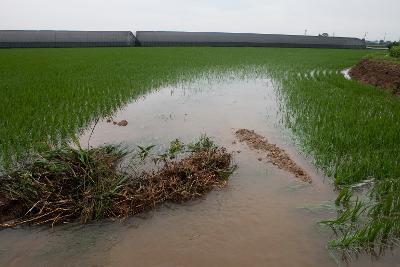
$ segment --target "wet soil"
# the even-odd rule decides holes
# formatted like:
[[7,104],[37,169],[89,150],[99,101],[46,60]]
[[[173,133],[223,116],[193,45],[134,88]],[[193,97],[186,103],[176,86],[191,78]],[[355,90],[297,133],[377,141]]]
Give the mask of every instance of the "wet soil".
[[395,95],[400,96],[400,64],[397,64],[382,60],[375,60],[365,59],[352,68],[349,73],[352,78],[357,80],[365,84],[371,85],[382,88],[389,91]]
[[24,207],[17,201],[0,195],[0,225],[3,223],[13,219],[14,218],[22,215],[23,213]]
[[128,125],[128,121],[124,120],[118,121],[120,122],[116,121],[113,121],[112,118],[108,118],[106,121],[108,122],[106,123],[113,123],[113,125],[122,126],[123,126],[123,127]]
[[[236,131],[236,135],[240,142],[245,142],[250,148],[258,150],[264,152],[268,158],[268,161],[279,168],[287,171],[293,174],[297,178],[305,182],[311,183],[311,179],[309,175],[298,165],[294,162],[286,152],[275,144],[270,144],[266,138],[258,134],[253,130],[244,129],[240,129]],[[263,159],[259,158],[258,160],[260,161]]]

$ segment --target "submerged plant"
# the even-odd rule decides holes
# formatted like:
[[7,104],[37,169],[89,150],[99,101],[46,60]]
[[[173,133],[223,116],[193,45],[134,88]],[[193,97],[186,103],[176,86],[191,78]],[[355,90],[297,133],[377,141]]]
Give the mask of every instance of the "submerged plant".
[[398,238],[400,238],[400,179],[385,179],[378,182],[365,193],[364,202],[357,197],[351,199],[352,192],[347,188],[341,191],[337,199],[336,204],[343,209],[336,219],[320,222],[333,228],[337,233],[341,233],[338,238],[330,242],[330,246],[334,248],[347,249],[361,249],[372,250],[377,246],[381,248],[398,244]]
[[200,138],[198,140],[191,143],[187,146],[190,151],[194,152],[206,149],[212,149],[216,148],[216,146],[214,142],[211,138],[204,134],[202,134]]
[[154,145],[150,145],[145,147],[137,145],[139,146],[136,146],[140,149],[139,154],[139,156],[142,161],[146,159],[149,155],[150,151],[156,146]]

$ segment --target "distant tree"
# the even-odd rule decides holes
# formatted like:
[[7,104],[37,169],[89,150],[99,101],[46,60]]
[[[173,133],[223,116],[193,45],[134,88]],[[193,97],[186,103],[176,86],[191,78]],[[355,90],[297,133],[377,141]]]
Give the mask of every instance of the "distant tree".
[[395,46],[400,46],[400,43],[395,41],[393,42],[391,42],[388,46],[389,50],[390,49]]
[[392,46],[389,51],[389,54],[391,57],[400,58],[400,46],[398,45],[396,46]]

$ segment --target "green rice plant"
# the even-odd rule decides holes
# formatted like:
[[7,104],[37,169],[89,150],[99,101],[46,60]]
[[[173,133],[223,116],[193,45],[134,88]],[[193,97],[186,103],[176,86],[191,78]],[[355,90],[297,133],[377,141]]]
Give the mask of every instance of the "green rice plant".
[[372,178],[377,179],[400,176],[400,169],[396,166],[400,159],[398,154],[399,148],[396,141],[400,136],[399,130],[400,124],[400,105],[398,100],[384,92],[380,92],[374,88],[361,85],[353,81],[347,81],[340,77],[326,77],[322,80],[290,81],[283,81],[284,99],[287,109],[287,115],[290,119],[290,127],[302,145],[304,150],[314,156],[316,165],[325,170],[328,175],[334,177],[337,185],[348,185]]
[[[397,198],[399,194],[393,181],[399,182],[400,170],[398,163],[400,159],[400,147],[397,141],[400,137],[400,103],[398,98],[369,86],[363,85],[355,81],[345,80],[336,70],[329,75],[304,78],[304,74],[312,70],[299,70],[300,75],[290,74],[285,76],[281,73],[275,73],[276,80],[280,80],[280,96],[283,103],[282,120],[294,135],[295,141],[305,153],[311,155],[316,165],[325,171],[326,175],[332,176],[338,188],[342,188],[336,201],[339,211],[337,218],[322,222],[334,228],[339,237],[330,243],[332,247],[345,249],[366,248],[376,245],[388,245],[397,243],[397,239],[400,235],[398,227],[399,221],[398,213],[392,211],[398,208]],[[354,193],[353,186],[365,180],[374,181],[369,192],[358,198]]]
[[367,198],[367,202],[362,202],[357,199],[350,201],[351,205],[346,205],[344,209],[336,219],[320,222],[330,226],[337,231],[343,233],[336,239],[330,242],[331,247],[343,249],[356,248],[361,249],[373,249],[377,246],[384,247],[395,245],[398,243],[398,236],[400,229],[400,207],[399,203],[400,199],[400,183],[399,179],[390,179],[379,181],[366,194]]
[[[49,142],[56,146],[60,146],[85,129],[99,117],[107,117],[137,97],[165,85],[171,85],[195,79],[204,75],[232,74],[238,77],[269,77],[277,89],[282,116],[281,120],[293,135],[293,142],[314,160],[315,165],[332,177],[339,188],[349,188],[340,194],[337,203],[342,211],[336,219],[329,223],[336,228],[340,228],[337,244],[348,246],[362,246],[385,239],[394,241],[399,235],[397,185],[400,175],[400,104],[399,99],[383,91],[344,78],[340,71],[355,64],[363,57],[378,54],[367,50],[252,48],[96,48],[92,49],[20,49],[0,50],[0,139],[1,161],[10,167],[16,162],[24,161],[35,151],[40,150],[42,145]],[[354,200],[351,186],[365,180],[375,180],[375,185],[362,200]],[[199,142],[188,148],[194,150],[212,146],[212,141],[204,138]],[[84,162],[88,157],[82,156]],[[63,167],[54,165],[55,169]]]
[[287,49],[270,48],[266,49],[246,48],[92,48],[90,49],[16,49],[0,50],[0,141],[1,161],[11,166],[39,148],[43,142],[58,145],[82,131],[97,118],[110,116],[117,110],[137,97],[161,86],[194,79],[205,73],[239,73],[247,67],[255,75],[265,75],[265,71],[278,78],[285,72],[297,73],[306,69],[322,68],[335,70],[352,64],[368,52],[361,50]]
[[350,201],[353,194],[349,187],[344,187],[340,192],[336,200],[335,201],[336,206],[338,206],[342,205],[346,207],[349,206]]

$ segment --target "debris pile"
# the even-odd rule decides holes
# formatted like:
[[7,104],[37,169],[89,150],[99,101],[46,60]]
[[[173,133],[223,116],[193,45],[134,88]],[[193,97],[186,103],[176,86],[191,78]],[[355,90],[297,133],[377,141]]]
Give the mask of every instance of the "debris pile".
[[155,163],[156,169],[150,171],[130,172],[121,170],[121,162],[128,154],[127,150],[119,146],[108,146],[88,149],[67,147],[59,148],[50,148],[45,152],[38,154],[34,160],[21,169],[0,177],[0,227],[14,227],[20,225],[28,225],[57,224],[73,222],[78,220],[82,223],[105,218],[121,218],[148,210],[166,201],[178,203],[203,196],[214,188],[220,188],[226,185],[229,176],[235,168],[231,165],[231,154],[227,153],[225,149],[214,145],[208,137],[203,136],[197,143],[185,146],[177,140],[171,143],[171,147],[166,154],[150,156],[150,149],[145,150],[147,154],[144,157],[141,153],[139,162],[149,160]]

